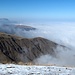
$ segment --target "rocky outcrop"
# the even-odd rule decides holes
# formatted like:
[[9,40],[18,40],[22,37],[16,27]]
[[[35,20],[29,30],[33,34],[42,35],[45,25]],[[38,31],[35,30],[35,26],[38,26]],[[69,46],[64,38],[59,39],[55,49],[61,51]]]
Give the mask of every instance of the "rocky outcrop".
[[55,54],[54,47],[55,49],[58,44],[55,43],[46,39],[40,37],[31,39],[23,38],[12,35],[9,35],[4,33],[0,33],[0,63],[15,62],[15,63],[22,62],[26,62],[24,63],[29,62],[30,62],[39,57],[42,55],[49,54],[53,56],[55,56]]

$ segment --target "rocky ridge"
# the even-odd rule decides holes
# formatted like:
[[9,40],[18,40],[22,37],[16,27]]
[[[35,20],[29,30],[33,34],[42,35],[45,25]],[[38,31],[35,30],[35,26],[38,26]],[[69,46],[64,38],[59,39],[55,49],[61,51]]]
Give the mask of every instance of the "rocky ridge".
[[49,54],[53,56],[55,56],[55,53],[54,48],[56,48],[58,44],[48,40],[44,38],[39,37],[31,39],[24,38],[16,36],[3,33],[0,33],[0,63],[15,62],[15,63],[22,62],[26,63],[27,62],[31,62],[35,59],[41,56],[42,55]]

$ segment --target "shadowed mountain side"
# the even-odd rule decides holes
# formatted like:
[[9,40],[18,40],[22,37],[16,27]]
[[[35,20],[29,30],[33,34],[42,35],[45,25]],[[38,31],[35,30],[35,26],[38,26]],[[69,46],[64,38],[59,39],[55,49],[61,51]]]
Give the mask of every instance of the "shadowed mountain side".
[[36,58],[40,57],[42,55],[49,54],[53,56],[55,56],[55,54],[54,47],[55,49],[58,44],[55,43],[46,39],[39,37],[31,39],[23,38],[12,35],[9,35],[4,33],[0,33],[0,63],[15,62],[15,63],[22,62],[26,62],[24,63],[29,62],[30,62],[34,60]]

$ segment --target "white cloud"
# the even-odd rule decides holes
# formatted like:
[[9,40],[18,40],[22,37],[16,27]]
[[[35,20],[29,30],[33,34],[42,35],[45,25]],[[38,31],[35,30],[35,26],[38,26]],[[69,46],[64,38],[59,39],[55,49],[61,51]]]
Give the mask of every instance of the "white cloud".
[[[52,58],[52,57],[48,55],[42,56],[39,58],[35,60],[37,61],[38,59],[38,63],[50,63],[58,64],[62,65],[75,66],[74,59],[75,61],[75,23],[51,23],[47,24],[31,24],[32,27],[34,27],[38,29],[34,31],[35,30],[31,31],[33,30],[28,31],[16,30],[18,31],[14,30],[15,32],[15,34],[25,37],[30,38],[39,37],[43,37],[53,41],[59,44],[61,44],[68,47],[70,49],[62,49],[61,47],[57,47],[57,49],[56,49],[58,52],[58,57],[61,57],[59,58],[55,59],[57,58]],[[7,28],[7,32],[9,30],[10,32],[12,28],[10,29]],[[43,60],[46,58],[48,60]],[[0,28],[1,30],[1,26],[0,24]],[[30,25],[30,24],[26,24],[29,25]],[[52,61],[47,61],[50,60]],[[40,62],[39,61],[40,59]]]
[[58,58],[54,58],[49,55],[44,55],[39,58],[34,60],[34,62],[41,64],[47,64],[49,63],[54,64],[61,65],[65,66],[63,65],[68,66],[75,66],[74,59],[75,61],[75,23],[61,23],[63,24],[49,25],[40,25],[34,26],[38,28],[39,29],[35,32],[37,33],[33,32],[31,33],[35,35],[33,36],[41,36],[48,39],[58,43],[59,44],[60,44],[64,45],[68,47],[68,50],[66,47],[66,49],[59,47],[58,46],[56,50],[59,52],[57,54]]

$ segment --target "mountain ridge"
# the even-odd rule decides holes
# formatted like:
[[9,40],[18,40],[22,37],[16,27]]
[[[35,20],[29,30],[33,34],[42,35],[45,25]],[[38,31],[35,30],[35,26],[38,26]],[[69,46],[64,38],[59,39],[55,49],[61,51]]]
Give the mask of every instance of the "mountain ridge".
[[19,37],[14,35],[9,35],[4,33],[0,33],[0,61],[1,63],[8,62],[13,62],[17,63],[18,62],[22,62],[27,63],[25,62],[30,62],[39,57],[42,55],[49,54],[53,56],[55,56],[55,54],[54,47],[55,49],[58,44],[48,40],[44,38],[39,37],[30,39],[26,38]]

